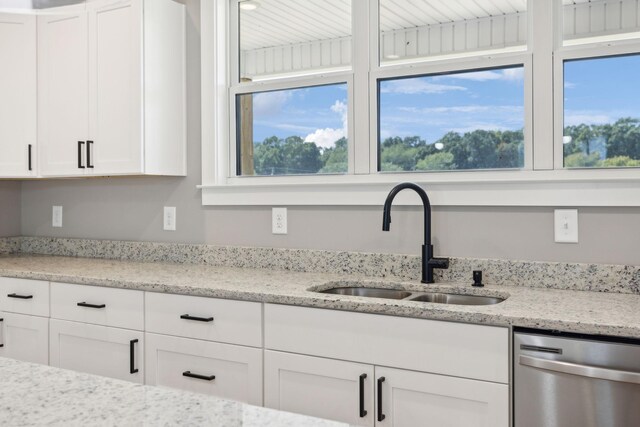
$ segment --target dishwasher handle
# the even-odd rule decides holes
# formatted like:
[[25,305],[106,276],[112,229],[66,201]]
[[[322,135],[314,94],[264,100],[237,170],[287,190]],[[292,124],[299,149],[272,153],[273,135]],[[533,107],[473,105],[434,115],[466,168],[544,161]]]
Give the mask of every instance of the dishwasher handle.
[[618,370],[599,367],[545,359],[537,358],[523,355],[519,355],[519,361],[520,365],[556,372],[585,377],[627,383],[640,384],[640,373],[635,372]]

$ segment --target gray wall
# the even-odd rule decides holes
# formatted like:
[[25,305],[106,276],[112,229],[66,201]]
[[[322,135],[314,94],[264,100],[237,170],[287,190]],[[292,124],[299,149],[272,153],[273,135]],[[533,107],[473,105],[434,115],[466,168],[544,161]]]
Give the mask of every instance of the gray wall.
[[20,236],[20,214],[21,204],[20,200],[21,196],[21,183],[17,182],[4,181],[0,181],[0,237]]
[[[394,208],[392,232],[381,232],[381,208],[367,207],[296,207],[289,210],[289,234],[284,236],[271,235],[271,207],[201,207],[200,192],[195,188],[200,182],[200,115],[199,0],[188,0],[190,23],[188,27],[188,115],[189,173],[187,178],[122,178],[79,180],[31,181],[22,183],[22,235],[205,243],[223,245],[282,247],[418,254],[422,235],[422,214],[419,209],[410,207]],[[547,208],[440,207],[434,210],[434,236],[436,251],[440,255],[533,260],[640,264],[640,208],[586,208],[580,210],[580,244],[554,244],[553,239],[553,209]],[[162,231],[162,206],[177,206],[177,232]],[[64,205],[64,227],[56,230],[51,227],[51,205]]]

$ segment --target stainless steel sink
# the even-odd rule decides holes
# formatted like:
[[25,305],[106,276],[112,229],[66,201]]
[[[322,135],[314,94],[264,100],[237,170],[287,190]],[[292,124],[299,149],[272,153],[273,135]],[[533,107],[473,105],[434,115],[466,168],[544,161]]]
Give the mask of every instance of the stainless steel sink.
[[377,298],[423,302],[459,305],[490,305],[497,304],[505,300],[504,298],[490,296],[457,294],[438,292],[416,292],[401,290],[369,287],[347,286],[342,286],[318,291],[321,293],[342,295]]
[[437,303],[461,305],[494,305],[505,300],[501,298],[475,295],[448,294],[446,293],[425,293],[408,299],[411,301],[417,301]]
[[378,288],[356,287],[338,287],[336,288],[328,289],[320,292],[323,293],[366,297],[392,299],[403,299],[412,295],[412,293],[407,291],[387,289]]

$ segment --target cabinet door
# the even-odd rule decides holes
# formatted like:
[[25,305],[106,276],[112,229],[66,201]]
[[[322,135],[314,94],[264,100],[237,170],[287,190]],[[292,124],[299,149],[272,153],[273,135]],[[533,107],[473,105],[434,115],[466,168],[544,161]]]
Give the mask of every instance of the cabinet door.
[[50,362],[52,366],[119,379],[142,384],[144,380],[143,369],[144,357],[143,332],[51,319],[50,324]]
[[37,84],[36,69],[36,16],[13,14],[0,14],[0,73],[0,177],[27,177],[35,175],[35,151],[37,122],[36,117],[36,88]]
[[89,156],[88,173],[101,175],[118,174],[139,174],[143,172],[142,155],[143,151],[142,124],[142,4],[141,0],[100,0],[88,4],[89,17]]
[[49,319],[47,318],[9,313],[0,313],[0,356],[34,363],[45,364],[49,364]]
[[88,23],[86,12],[69,15],[46,15],[38,17],[38,86],[39,90],[38,129],[38,140],[40,152],[40,173],[44,176],[72,176],[85,174],[86,168],[86,142],[88,135]]
[[373,366],[335,360],[270,351],[265,351],[265,406],[280,410],[323,418],[361,426],[373,426],[374,421],[373,390]]
[[203,393],[260,406],[262,405],[262,351],[261,349],[146,333],[146,384],[165,386],[196,392]]
[[442,427],[508,427],[509,405],[508,385],[396,369],[375,367],[376,407],[376,426],[410,427],[421,425],[430,425]]

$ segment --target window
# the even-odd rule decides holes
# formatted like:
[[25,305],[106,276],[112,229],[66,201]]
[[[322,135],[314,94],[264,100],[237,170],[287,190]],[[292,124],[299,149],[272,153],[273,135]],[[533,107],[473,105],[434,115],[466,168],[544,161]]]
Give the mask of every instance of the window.
[[239,177],[298,175],[343,174],[348,172],[349,130],[349,89],[351,78],[351,0],[277,0],[243,1],[231,0],[231,5],[237,16],[231,18],[237,22],[237,46],[233,47],[234,63],[240,66],[233,71],[231,110],[233,114],[231,126],[235,135],[235,168],[230,169]]
[[564,166],[568,168],[593,167],[605,168],[610,167],[640,167],[640,87],[637,75],[640,68],[640,55],[622,56],[573,60],[564,62],[564,121],[563,144]]
[[237,95],[236,112],[238,119],[237,131],[238,163],[238,175],[251,176],[322,174],[329,173],[346,173],[348,168],[347,131],[347,84],[329,85]]
[[[633,71],[640,69],[640,4],[638,0],[259,0],[214,0],[202,3],[203,103],[203,199],[208,203],[237,204],[379,204],[392,184],[407,179],[428,186],[435,205],[586,205],[590,203],[624,205],[640,200],[640,141],[640,90]],[[605,179],[613,185],[597,185]]]
[[384,80],[379,81],[379,170],[385,172],[410,171],[430,171],[475,169],[523,168],[524,161],[524,67],[513,67]]

